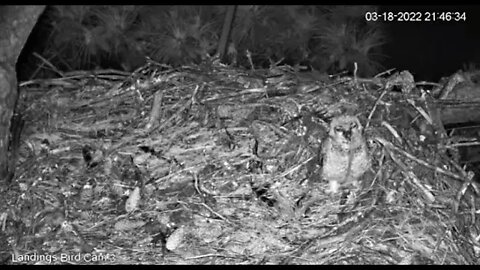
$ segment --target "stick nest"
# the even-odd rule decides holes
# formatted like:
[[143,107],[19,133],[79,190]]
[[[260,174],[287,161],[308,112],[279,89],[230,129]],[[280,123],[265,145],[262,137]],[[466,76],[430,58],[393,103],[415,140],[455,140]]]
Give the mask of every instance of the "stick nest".
[[[56,79],[28,81],[21,84],[20,110],[26,122],[18,150],[18,165],[14,183],[2,192],[1,219],[4,225],[0,237],[16,255],[51,254],[55,260],[50,261],[45,257],[19,263],[182,264],[474,264],[478,255],[477,186],[470,173],[458,165],[458,153],[449,138],[441,136],[428,109],[428,93],[416,85],[408,72],[386,73],[370,79],[297,72],[289,66],[278,66],[265,70],[247,71],[212,63],[175,69],[152,62],[130,74],[115,71],[73,72]],[[327,182],[314,181],[319,149],[332,116],[351,112],[361,118],[373,162],[372,169],[364,178],[361,189],[348,189],[338,196],[326,195]],[[306,193],[318,198],[304,213],[298,213]],[[61,254],[78,254],[85,257],[62,259]]]

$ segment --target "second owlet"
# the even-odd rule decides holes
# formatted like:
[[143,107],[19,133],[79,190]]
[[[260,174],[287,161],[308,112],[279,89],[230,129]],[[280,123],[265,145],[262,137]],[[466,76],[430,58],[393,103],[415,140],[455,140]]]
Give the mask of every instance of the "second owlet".
[[320,157],[322,165],[321,178],[325,180],[329,181],[330,193],[336,193],[341,185],[344,185],[349,183],[358,184],[357,180],[371,167],[371,159],[367,147],[365,139],[362,133],[363,128],[359,120],[356,116],[346,115],[342,115],[333,118],[330,125],[329,132],[322,144],[322,148],[320,153]]

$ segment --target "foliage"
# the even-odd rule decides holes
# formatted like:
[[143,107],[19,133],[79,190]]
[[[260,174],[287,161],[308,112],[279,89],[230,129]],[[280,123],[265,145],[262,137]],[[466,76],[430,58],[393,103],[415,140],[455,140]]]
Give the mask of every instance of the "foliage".
[[[53,6],[49,13],[50,32],[48,36],[49,44],[42,55],[62,70],[81,69],[91,69],[97,67],[111,67],[131,70],[141,65],[146,55],[159,62],[177,66],[192,63],[198,63],[210,55],[215,54],[226,11],[226,6]],[[353,63],[357,62],[360,74],[371,75],[379,70],[381,57],[380,47],[386,41],[381,25],[366,23],[363,17],[366,11],[375,10],[370,6],[283,6],[239,5],[232,31],[229,52],[238,52],[238,58],[231,62],[246,66],[250,63],[246,53],[250,53],[254,65],[265,67],[272,63],[283,59],[286,64],[308,63],[314,68],[324,72],[333,72],[345,69],[352,70]]]
[[313,35],[319,28],[320,19],[315,16],[315,8],[306,6],[239,6],[237,14],[236,22],[233,33],[233,41],[238,47],[252,51],[257,60],[260,64],[270,59],[276,61],[285,58],[287,62],[296,59],[301,61],[309,56],[308,49],[309,42]]
[[341,70],[347,69],[352,70],[354,61],[357,63],[361,74],[366,75],[371,75],[375,72],[379,71],[381,67],[376,58],[381,55],[375,54],[375,50],[384,43],[384,37],[378,28],[364,29],[359,29],[354,25],[344,24],[333,24],[325,27],[323,32],[318,37],[320,40],[319,46],[317,47],[318,55],[324,55],[323,62],[326,58],[326,66],[328,69]]
[[175,65],[185,64],[191,62],[197,62],[202,59],[208,54],[213,54],[219,37],[217,34],[221,28],[221,22],[216,21],[216,16],[211,7],[201,6],[189,6],[167,7],[163,6],[149,9],[145,9],[142,18],[142,26],[139,31],[145,42],[146,49],[151,57],[158,61]]
[[[135,29],[135,23],[138,18],[138,8],[134,6],[54,6],[50,14],[51,25],[53,29],[49,38],[51,40],[50,45],[46,48],[45,55],[62,68],[70,69],[87,68],[93,68],[107,61],[111,61],[120,57],[124,56],[126,51],[137,52],[133,33]],[[114,64],[123,65],[121,61]]]
[[369,76],[380,69],[380,47],[385,41],[385,36],[380,25],[368,25],[364,23],[364,13],[375,9],[370,6],[240,6],[238,10],[236,27],[233,32],[233,41],[237,46],[251,50],[260,62],[270,59],[277,61],[284,57],[287,63],[295,64],[307,60],[313,67],[322,71],[337,71],[345,69],[352,69],[353,62],[357,62],[361,74]]

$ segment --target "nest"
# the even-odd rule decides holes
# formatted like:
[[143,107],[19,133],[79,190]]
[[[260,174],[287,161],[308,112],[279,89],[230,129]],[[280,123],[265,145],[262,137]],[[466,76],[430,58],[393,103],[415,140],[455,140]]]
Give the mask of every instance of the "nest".
[[[62,74],[61,78],[21,83],[20,106],[25,124],[17,151],[18,163],[14,184],[2,192],[1,219],[3,223],[0,240],[13,250],[12,263],[62,263],[236,264],[475,264],[478,254],[477,187],[471,173],[459,166],[456,149],[448,138],[441,135],[429,110],[427,92],[417,86],[408,72],[381,74],[371,79],[299,73],[289,66],[276,66],[266,70],[247,71],[224,66],[214,62],[196,66],[173,68],[150,61],[147,65],[130,74],[110,70]],[[320,145],[331,117],[345,112],[356,114],[364,124],[369,150],[373,158],[371,172],[364,177],[361,188],[344,191],[340,197],[325,194],[327,183],[319,181],[312,183]],[[298,211],[303,197],[307,192],[317,198],[304,212]]]

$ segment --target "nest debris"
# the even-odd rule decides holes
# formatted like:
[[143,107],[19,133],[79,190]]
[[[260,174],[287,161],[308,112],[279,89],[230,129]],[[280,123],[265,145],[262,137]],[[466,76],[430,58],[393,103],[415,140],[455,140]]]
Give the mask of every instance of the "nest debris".
[[[151,61],[131,74],[111,70],[68,73],[59,79],[38,80],[22,83],[21,110],[26,123],[18,151],[18,164],[14,185],[2,190],[0,216],[3,225],[0,237],[10,247],[5,253],[22,254],[51,254],[57,260],[17,261],[21,263],[91,263],[71,257],[62,261],[60,254],[89,254],[98,264],[185,264],[477,264],[479,233],[476,196],[478,187],[471,174],[459,165],[455,150],[439,133],[431,119],[425,91],[417,86],[408,72],[382,74],[371,79],[299,73],[289,66],[276,66],[266,70],[247,71],[214,63],[178,68],[171,68]],[[373,160],[372,172],[365,179],[362,188],[334,197],[325,194],[327,183],[317,182],[311,191],[308,179],[312,177],[319,148],[330,118],[345,112],[356,113],[365,125],[365,133]],[[298,213],[298,203],[308,190],[318,197],[305,213]]]

